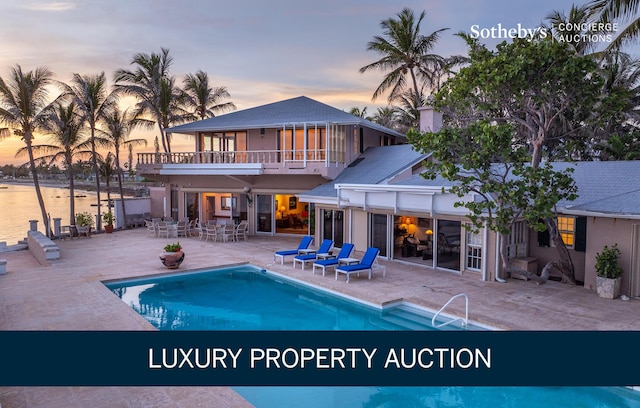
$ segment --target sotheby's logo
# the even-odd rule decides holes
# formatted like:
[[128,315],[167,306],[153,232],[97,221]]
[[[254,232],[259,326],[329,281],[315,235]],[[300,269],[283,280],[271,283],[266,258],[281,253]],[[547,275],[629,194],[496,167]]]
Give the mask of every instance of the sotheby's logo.
[[541,38],[546,38],[549,34],[546,28],[542,27],[533,27],[535,28],[523,27],[521,23],[519,23],[514,27],[506,27],[501,23],[498,24],[491,27],[482,27],[478,24],[470,26],[470,37],[476,39],[480,38],[483,39],[508,39],[523,38],[532,39],[538,36]]

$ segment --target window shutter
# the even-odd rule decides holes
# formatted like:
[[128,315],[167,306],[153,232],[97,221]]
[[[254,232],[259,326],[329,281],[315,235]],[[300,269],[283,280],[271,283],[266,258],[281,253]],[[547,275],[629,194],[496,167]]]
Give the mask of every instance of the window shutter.
[[549,232],[546,228],[544,231],[539,231],[538,234],[538,246],[541,247],[549,247],[550,245],[550,236]]
[[574,250],[580,252],[586,252],[586,239],[587,221],[587,217],[576,217],[575,227],[575,231]]

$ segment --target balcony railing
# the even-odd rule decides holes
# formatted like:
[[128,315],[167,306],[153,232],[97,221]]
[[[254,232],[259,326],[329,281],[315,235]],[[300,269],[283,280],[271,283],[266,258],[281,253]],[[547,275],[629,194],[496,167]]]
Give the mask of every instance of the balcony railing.
[[262,150],[258,151],[229,151],[223,152],[215,151],[193,152],[151,153],[138,153],[138,165],[166,164],[195,164],[199,163],[212,164],[255,163],[282,163],[283,165],[288,162],[325,162],[327,155],[327,150]]

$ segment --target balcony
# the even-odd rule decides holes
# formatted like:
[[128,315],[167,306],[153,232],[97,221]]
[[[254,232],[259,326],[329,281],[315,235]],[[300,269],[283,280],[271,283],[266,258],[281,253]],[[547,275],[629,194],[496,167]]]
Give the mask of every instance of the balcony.
[[[248,151],[209,151],[158,153],[137,153],[137,173],[146,176],[161,175],[213,175],[224,174],[247,175],[274,174],[309,174],[318,175],[332,179],[345,167],[344,160],[344,153],[324,150],[270,150]],[[336,158],[342,159],[337,162]]]

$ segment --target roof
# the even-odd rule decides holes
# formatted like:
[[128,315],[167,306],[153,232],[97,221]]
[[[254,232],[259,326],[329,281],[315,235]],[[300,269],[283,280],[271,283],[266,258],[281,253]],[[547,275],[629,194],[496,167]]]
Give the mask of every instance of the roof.
[[169,128],[166,132],[173,133],[188,133],[232,130],[258,128],[271,128],[294,124],[313,123],[323,124],[327,122],[344,125],[359,125],[404,138],[405,135],[354,115],[304,96],[298,97],[229,113],[211,118]]
[[335,185],[340,183],[355,184],[385,184],[394,176],[418,163],[426,159],[428,155],[417,152],[413,150],[412,145],[407,144],[399,145],[372,147],[367,149],[332,181],[321,185],[300,195],[307,196],[333,198],[337,198],[337,192]]
[[[557,205],[559,212],[567,212],[576,211],[615,215],[640,215],[640,165],[640,161],[587,161],[583,162],[556,162],[552,163],[554,170],[561,171],[571,168],[575,169],[572,175],[578,189],[578,198],[573,201],[562,200]],[[439,177],[434,180],[429,180],[418,175],[398,183],[402,185],[429,186],[450,186],[454,183]]]

